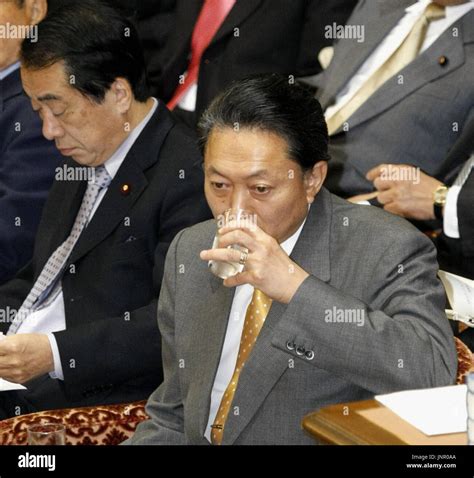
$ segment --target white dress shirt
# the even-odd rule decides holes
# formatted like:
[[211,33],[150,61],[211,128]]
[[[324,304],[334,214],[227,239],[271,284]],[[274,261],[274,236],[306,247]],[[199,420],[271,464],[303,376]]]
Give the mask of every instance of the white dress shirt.
[[[214,422],[218,410],[224,393],[231,379],[235,369],[246,312],[254,291],[254,287],[248,284],[236,287],[228,322],[223,348],[215,380],[212,388],[210,409],[208,422],[205,434],[206,439],[211,443],[211,426]],[[306,218],[296,232],[289,238],[281,244],[282,249],[290,256],[304,226]]]
[[[445,235],[451,238],[460,239],[460,234],[458,221],[457,206],[458,199],[461,189],[465,185],[461,183],[459,184],[455,184],[449,187],[446,199],[443,216],[443,228]],[[471,168],[469,174],[472,174],[473,167],[471,163]],[[473,157],[472,155],[467,161],[471,162]],[[463,179],[459,180],[463,182]],[[467,179],[467,175],[465,179]]]
[[20,62],[17,62],[0,71],[0,81],[15,71],[20,68]]
[[443,218],[443,231],[447,237],[459,239],[460,237],[457,210],[457,203],[458,197],[462,186],[451,186],[448,190],[446,198],[446,202],[444,207]]
[[[47,334],[53,355],[54,363],[54,372],[49,373],[51,377],[63,380],[64,378],[59,351],[53,332],[58,332],[66,329],[66,323],[63,293],[61,288],[60,292],[53,301],[46,306],[38,309],[27,317],[21,324],[16,334],[38,333]],[[154,104],[149,113],[129,135],[108,160],[103,164],[113,180],[128,153],[139,136],[150,120],[157,108],[159,102],[153,97]],[[107,187],[100,191],[90,216],[88,222],[92,219],[107,191]]]
[[[325,117],[330,117],[342,108],[354,95],[377,69],[385,63],[394,52],[398,49],[426,8],[426,6],[432,1],[428,0],[420,0],[405,9],[405,14],[358,70],[336,97],[336,102],[325,110]],[[445,18],[439,19],[430,23],[423,43],[420,52],[422,52],[431,46],[442,34],[445,30],[460,18],[474,8],[474,0],[471,0],[467,2],[459,5],[445,7]]]
[[178,107],[186,111],[194,112],[196,108],[197,96],[197,92],[198,86],[197,81],[190,86],[181,99],[178,104]]

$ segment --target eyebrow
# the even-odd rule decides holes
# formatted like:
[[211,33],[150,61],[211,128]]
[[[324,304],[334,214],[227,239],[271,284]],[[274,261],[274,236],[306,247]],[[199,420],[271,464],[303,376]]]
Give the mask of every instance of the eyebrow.
[[[263,177],[268,176],[269,172],[267,169],[260,169],[247,176],[245,179],[251,179],[257,177]],[[220,172],[213,166],[208,167],[208,172],[212,174],[213,173],[217,174],[223,177],[227,177],[222,173]]]
[[45,94],[45,95],[38,97],[37,100],[41,102],[50,101],[60,101],[63,99],[53,94]]

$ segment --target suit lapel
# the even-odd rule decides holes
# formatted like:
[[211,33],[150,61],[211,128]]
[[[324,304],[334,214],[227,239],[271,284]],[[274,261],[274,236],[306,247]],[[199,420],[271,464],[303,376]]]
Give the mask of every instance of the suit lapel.
[[204,435],[209,416],[211,395],[214,382],[221,356],[229,317],[235,292],[235,288],[231,289],[227,288],[222,285],[222,280],[209,273],[209,287],[211,292],[205,303],[206,313],[201,315],[202,326],[201,330],[205,331],[204,343],[206,343],[206,353],[200,355],[199,369],[201,374],[201,385],[199,388],[201,394],[198,400],[199,404],[197,408],[200,412],[199,421],[200,438]]
[[226,18],[211,42],[210,46],[216,43],[226,36],[232,33],[235,27],[237,27],[249,17],[263,1],[261,0],[237,0],[234,6]]
[[[62,200],[57,205],[56,213],[57,221],[50,223],[48,236],[44,238],[44,247],[41,249],[46,253],[39,259],[36,277],[41,273],[42,269],[55,250],[66,240],[70,233],[81,204],[86,188],[86,182],[82,181],[68,181],[63,186],[63,192],[60,196]],[[68,158],[63,165],[75,169],[78,165]]]
[[[222,444],[233,444],[249,423],[275,385],[288,368],[290,356],[275,348],[272,344],[273,331],[286,310],[286,305],[274,302],[272,306],[249,358],[241,373],[231,410],[227,420]],[[330,195],[324,188],[318,195],[310,210],[304,227],[291,255],[292,259],[309,273],[327,282],[330,278],[330,266],[329,255],[332,208]],[[233,413],[234,407],[238,407],[238,415]]]
[[[123,164],[116,176],[110,185],[106,194],[88,226],[84,230],[71,255],[69,262],[74,263],[86,254],[107,237],[126,216],[147,185],[147,181],[142,171],[132,162],[134,155],[127,156],[127,165]],[[119,190],[123,184],[128,184],[132,190],[129,196],[123,196]]]
[[[61,204],[64,214],[60,214],[59,217],[65,218],[60,222],[58,222],[57,229],[54,234],[50,235],[60,240],[59,241],[58,245],[62,243],[70,234],[81,205],[83,197],[87,188],[87,183],[84,181],[68,181],[67,188],[67,194],[64,195],[63,200]],[[72,167],[77,168],[78,166],[69,159],[67,162],[68,167]]]
[[[69,259],[69,263],[74,263],[86,254],[102,241],[110,235],[127,214],[146,188],[148,183],[144,171],[158,161],[161,147],[173,123],[167,109],[160,103],[157,109],[147,125],[128,153],[117,174],[111,183],[106,194],[88,226],[81,235]],[[130,194],[124,196],[120,190],[125,183],[130,187]],[[156,153],[150,155],[150,150]]]
[[[461,66],[465,60],[462,33],[462,21],[456,23],[442,34],[440,38],[429,48],[422,53],[417,58],[378,89],[353,115],[349,122],[351,127],[356,126],[379,114],[400,102],[406,97],[425,85],[450,73]],[[453,36],[451,32],[454,26],[460,27],[460,33],[458,37]],[[443,56],[449,59],[445,65],[440,65],[439,60]],[[473,20],[474,14],[472,11],[464,18]],[[403,85],[398,84],[398,75],[403,76]]]
[[[388,33],[392,30],[399,21],[405,14],[404,8],[397,2],[386,2],[378,0],[372,7],[370,13],[371,17],[367,19],[358,15],[350,19],[350,24],[357,26],[362,25],[369,25],[369,28],[365,28],[365,41],[360,43],[353,39],[344,39],[339,41],[335,50],[335,54],[327,73],[329,80],[318,99],[324,110],[334,102],[336,96],[348,82],[377,47]],[[366,8],[362,8],[364,13],[370,11]]]

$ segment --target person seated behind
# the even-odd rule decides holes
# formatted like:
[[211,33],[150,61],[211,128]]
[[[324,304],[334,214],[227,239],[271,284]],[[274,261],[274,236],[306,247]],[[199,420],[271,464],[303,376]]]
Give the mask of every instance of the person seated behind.
[[[385,210],[406,218],[426,221],[435,220],[440,229],[434,230],[433,239],[437,249],[438,261],[441,269],[474,280],[474,168],[474,135],[471,135],[464,148],[457,148],[449,154],[453,157],[452,161],[458,163],[464,159],[450,176],[446,184],[412,166],[391,164],[379,166],[368,172],[367,178],[373,182],[376,191],[371,194],[358,196],[351,198],[352,202],[374,198],[380,203]],[[474,332],[473,328],[458,327],[459,323],[452,323],[461,340],[474,351]]]
[[[20,34],[0,38],[0,226],[0,284],[10,280],[32,257],[35,234],[41,217],[41,212],[54,177],[56,168],[61,164],[61,156],[52,142],[48,141],[42,136],[40,118],[32,109],[27,97],[23,92],[20,75],[19,51],[22,39]],[[52,9],[55,2],[51,0],[14,0],[0,3],[0,25],[9,25],[11,30],[15,28],[23,28],[27,34],[34,35],[33,27],[45,17],[48,7]],[[31,29],[24,28],[31,25]]]
[[[142,20],[138,22],[145,48],[152,91],[165,100],[178,118],[194,128],[201,114],[215,96],[233,81],[257,73],[277,73],[295,76],[316,74],[321,68],[318,62],[318,52],[324,47],[332,44],[334,39],[325,34],[327,25],[344,25],[357,2],[353,0],[263,0],[254,1],[216,0],[175,0],[172,19],[164,13],[147,22]],[[161,0],[158,12],[169,9],[169,2]],[[168,35],[163,43],[163,33],[167,29]],[[155,28],[150,29],[150,23],[154,23]]]
[[[158,309],[158,325],[163,336],[162,349],[165,380],[149,399],[146,410],[151,419],[139,425],[134,436],[125,444],[310,444],[314,441],[301,430],[301,420],[306,413],[329,404],[365,399],[381,393],[454,384],[457,362],[452,332],[444,313],[444,290],[437,277],[436,251],[429,239],[406,221],[376,208],[352,204],[330,193],[323,185],[327,173],[328,135],[320,104],[306,90],[276,75],[237,81],[210,105],[200,122],[204,149],[205,195],[218,224],[225,210],[242,208],[258,219],[249,223],[232,222],[219,230],[218,247],[210,250],[216,231],[216,221],[207,221],[179,233],[169,248]],[[243,271],[223,281],[209,272],[208,260],[243,264]]]
[[346,197],[372,192],[372,182],[365,177],[369,171],[382,164],[408,164],[422,169],[426,174],[446,183],[451,169],[447,153],[471,133],[465,128],[474,117],[474,86],[471,79],[474,75],[474,2],[459,0],[418,0],[394,0],[389,2],[362,0],[358,5],[347,23],[348,28],[359,28],[365,33],[363,43],[350,36],[340,40],[334,48],[334,56],[328,68],[321,75],[303,80],[318,87],[317,98],[324,108],[330,135],[330,153],[333,160],[329,166],[327,186],[331,192]]
[[166,252],[177,231],[211,216],[202,193],[201,156],[192,132],[174,122],[165,105],[148,94],[143,56],[136,32],[130,23],[107,4],[96,0],[82,0],[58,8],[39,24],[37,42],[24,41],[21,52],[23,88],[43,120],[43,133],[67,157],[62,166],[63,174],[56,178],[48,198],[36,239],[33,260],[16,277],[0,288],[0,310],[15,310],[14,319],[0,324],[0,331],[8,335],[0,341],[0,377],[26,385],[26,389],[0,394],[0,416],[57,408],[123,402],[146,398],[161,381],[160,335],[154,318]]

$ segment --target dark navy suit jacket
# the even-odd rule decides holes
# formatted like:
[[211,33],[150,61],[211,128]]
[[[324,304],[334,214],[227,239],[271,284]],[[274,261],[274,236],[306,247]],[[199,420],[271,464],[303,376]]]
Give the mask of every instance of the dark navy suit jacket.
[[0,81],[0,284],[12,278],[20,268],[26,264],[32,257],[34,240],[42,209],[54,177],[55,168],[61,164],[61,156],[53,142],[49,142],[42,136],[40,119],[33,110],[27,97],[23,93],[19,70],[18,69]]
[[[58,346],[65,381],[52,379],[46,374],[25,384],[27,390],[0,393],[0,413],[11,417],[19,403],[23,414],[39,410],[127,402],[146,399],[162,381],[161,338],[157,325],[156,311],[167,249],[175,236],[180,230],[212,217],[204,197],[202,160],[195,136],[182,125],[176,123],[162,102],[126,156],[93,217],[76,244],[68,260],[61,280],[65,312],[66,330],[54,333]],[[33,258],[13,279],[0,287],[0,310],[18,309],[30,291],[50,256],[69,235],[78,212],[87,186],[87,181],[76,180],[62,181],[58,179],[54,181],[45,206],[35,243]],[[64,162],[69,168],[81,167],[68,157]],[[10,322],[0,322],[0,331],[6,333]],[[125,194],[123,185],[129,185]]]

